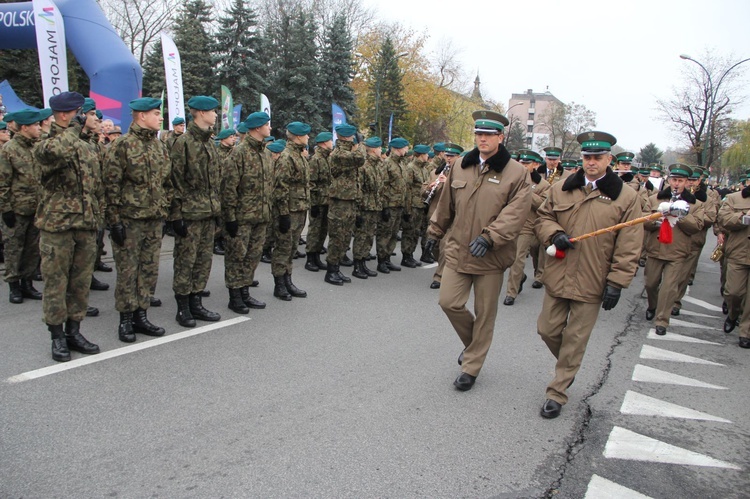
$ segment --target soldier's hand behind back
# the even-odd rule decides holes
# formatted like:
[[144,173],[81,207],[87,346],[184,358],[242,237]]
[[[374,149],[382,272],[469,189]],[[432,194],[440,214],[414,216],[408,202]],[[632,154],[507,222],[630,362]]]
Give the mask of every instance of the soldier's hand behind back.
[[8,228],[12,228],[16,225],[17,219],[16,221],[16,216],[14,211],[10,211],[2,213],[2,218],[5,224]]
[[124,246],[126,237],[126,230],[122,222],[117,222],[110,227],[110,236],[113,242],[122,248]]
[[237,236],[239,226],[237,221],[230,221],[225,223],[225,229],[228,234],[233,238]]
[[279,218],[279,232],[283,234],[287,234],[291,227],[291,218],[289,214],[285,215],[280,215]]
[[175,234],[181,237],[187,237],[188,233],[188,228],[187,224],[184,219],[180,219],[173,222],[173,227]]

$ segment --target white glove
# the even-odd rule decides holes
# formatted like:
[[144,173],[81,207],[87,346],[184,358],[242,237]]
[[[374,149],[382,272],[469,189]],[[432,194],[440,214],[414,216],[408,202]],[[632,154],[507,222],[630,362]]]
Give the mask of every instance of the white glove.
[[669,214],[671,203],[667,202],[663,202],[658,206],[657,210],[664,215],[665,215]]

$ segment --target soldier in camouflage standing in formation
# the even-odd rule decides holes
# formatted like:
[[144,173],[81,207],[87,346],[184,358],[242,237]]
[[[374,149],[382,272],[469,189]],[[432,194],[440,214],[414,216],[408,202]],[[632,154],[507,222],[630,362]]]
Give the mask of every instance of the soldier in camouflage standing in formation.
[[310,218],[307,236],[307,261],[304,267],[310,271],[316,272],[320,270],[327,270],[327,266],[321,261],[320,256],[326,238],[328,234],[329,190],[331,183],[331,168],[329,159],[333,146],[332,133],[326,131],[318,134],[315,138],[315,153],[309,161],[310,171],[310,195],[311,199]]
[[263,140],[270,135],[270,117],[265,112],[257,112],[249,115],[244,123],[248,130],[243,140],[225,160],[222,165],[223,176],[221,194],[222,211],[227,235],[225,261],[225,284],[229,291],[230,300],[228,307],[236,313],[247,314],[250,308],[259,309],[265,308],[266,304],[249,296],[249,287],[253,284],[255,271],[259,263],[268,225],[271,220],[271,199],[274,181],[272,160],[269,152],[264,149]]
[[165,133],[160,134],[160,140],[166,145],[168,150],[171,150],[172,147],[177,138],[182,135],[185,131],[186,126],[184,117],[178,117],[173,118],[172,123],[173,129]]
[[9,299],[11,303],[22,303],[25,298],[41,300],[43,295],[34,288],[32,278],[40,262],[39,245],[39,231],[34,225],[34,215],[38,206],[41,192],[39,166],[34,158],[33,149],[38,142],[41,134],[40,121],[41,113],[33,110],[25,110],[14,113],[19,130],[8,144],[0,149],[0,210],[4,224],[2,228],[5,250],[5,281],[9,284],[10,290]]
[[330,201],[329,222],[329,245],[327,259],[327,272],[324,281],[338,286],[352,281],[340,272],[340,265],[346,254],[355,225],[357,214],[357,203],[359,199],[358,176],[358,169],[365,163],[365,153],[355,142],[356,127],[344,123],[335,128],[338,138],[336,145],[330,156],[331,170],[331,184],[329,192]]
[[421,144],[414,146],[414,159],[407,165],[406,172],[407,197],[409,201],[409,207],[410,221],[402,223],[402,239],[401,244],[402,258],[401,265],[410,268],[416,268],[422,264],[414,258],[414,252],[420,239],[424,242],[424,233],[426,213],[422,195],[423,186],[429,180],[428,161],[429,146]]
[[106,211],[117,274],[115,293],[115,308],[121,314],[117,337],[124,342],[135,342],[135,333],[151,336],[161,336],[166,333],[164,328],[153,325],[146,316],[158,275],[163,223],[166,218],[173,194],[171,167],[167,150],[156,137],[163,120],[160,109],[162,100],[154,98],[139,98],[129,103],[133,118],[129,131],[110,146],[105,165],[104,180],[107,203]]
[[71,357],[69,349],[88,354],[99,353],[100,349],[80,335],[80,324],[86,313],[90,283],[97,251],[96,236],[104,194],[99,171],[99,159],[86,142],[92,133],[86,115],[77,115],[84,103],[84,97],[75,92],[64,92],[49,99],[55,118],[49,138],[41,143],[35,152],[41,171],[42,197],[36,213],[36,225],[40,230],[41,269],[45,280],[43,303],[43,315],[52,337],[52,358],[57,361],[68,361]]
[[220,184],[220,168],[218,154],[211,140],[219,103],[215,98],[207,96],[194,96],[187,102],[192,118],[185,133],[178,137],[171,148],[172,178],[175,190],[170,215],[175,234],[173,291],[178,305],[177,322],[184,327],[195,327],[196,319],[215,322],[220,320],[220,314],[208,310],[203,306],[201,293],[205,288],[211,271],[215,220],[220,214],[219,188]]
[[377,233],[377,249],[378,265],[377,270],[382,273],[390,273],[390,271],[400,271],[402,268],[390,262],[390,257],[397,243],[397,235],[403,218],[410,218],[410,215],[404,212],[406,206],[410,206],[410,200],[407,196],[404,171],[406,166],[406,160],[405,155],[408,150],[409,142],[404,138],[395,138],[390,143],[391,152],[383,167],[383,182],[384,188],[382,194],[383,209],[381,219],[383,223],[379,225]]
[[366,150],[366,157],[365,164],[357,170],[359,175],[360,197],[358,204],[358,214],[355,221],[355,226],[353,250],[354,256],[354,268],[352,276],[363,279],[377,276],[377,273],[366,266],[366,262],[370,254],[382,210],[381,192],[383,188],[382,171],[382,160],[380,156],[380,149],[383,141],[378,137],[371,137],[364,142]]

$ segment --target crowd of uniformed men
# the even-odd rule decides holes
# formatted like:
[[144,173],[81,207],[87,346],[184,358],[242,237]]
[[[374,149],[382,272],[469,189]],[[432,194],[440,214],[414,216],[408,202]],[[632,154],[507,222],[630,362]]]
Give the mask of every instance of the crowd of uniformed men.
[[[164,232],[175,235],[173,289],[177,306],[176,320],[182,327],[194,327],[197,321],[219,321],[221,315],[202,306],[216,242],[223,239],[226,286],[231,310],[242,315],[267,305],[249,295],[260,260],[271,263],[275,297],[287,301],[308,295],[291,280],[304,225],[309,221],[305,270],[325,272],[324,281],[337,286],[352,282],[340,266],[353,266],[352,277],[362,279],[438,261],[430,288],[440,289],[439,302],[463,344],[456,389],[470,390],[480,372],[492,339],[504,273],[509,270],[504,305],[513,306],[523,288],[525,260],[531,254],[534,264],[533,288],[546,290],[536,329],[558,361],[540,415],[550,418],[558,416],[580,365],[600,308],[612,309],[640,266],[645,268],[648,320],[654,320],[656,333],[665,335],[671,316],[679,315],[682,298],[695,275],[698,259],[711,226],[719,238],[726,333],[739,326],[739,346],[750,349],[750,314],[744,314],[750,277],[750,186],[730,193],[706,187],[707,171],[681,164],[670,165],[666,180],[660,164],[637,170],[632,152],[610,153],[616,137],[596,130],[578,135],[582,160],[562,159],[562,149],[508,151],[503,145],[506,117],[490,111],[475,111],[475,146],[470,152],[451,142],[413,146],[405,139],[362,138],[354,126],[345,124],[317,134],[309,145],[310,126],[300,121],[287,124],[285,140],[271,138],[270,116],[255,111],[235,129],[214,133],[218,100],[204,95],[188,99],[189,119],[175,118],[172,131],[162,132],[161,99],[142,98],[131,101],[132,122],[127,133],[104,121],[93,100],[71,91],[51,97],[49,109],[7,113],[0,122],[0,201],[6,278],[11,303],[42,299],[43,318],[51,334],[53,360],[70,361],[70,350],[92,355],[100,350],[80,333],[80,321],[99,312],[88,305],[89,289],[108,289],[92,273],[113,270],[102,261],[104,227],[109,229],[116,269],[115,306],[119,313],[118,336],[122,342],[136,342],[136,334],[162,336],[166,330],[149,322],[147,310],[162,303],[154,295]],[[575,237],[654,213],[661,215],[586,239]],[[390,261],[401,233],[401,266]],[[474,314],[465,306],[474,288]],[[33,280],[44,280],[43,294],[34,287]],[[366,264],[377,258],[376,271]],[[676,200],[688,204],[681,211]]]

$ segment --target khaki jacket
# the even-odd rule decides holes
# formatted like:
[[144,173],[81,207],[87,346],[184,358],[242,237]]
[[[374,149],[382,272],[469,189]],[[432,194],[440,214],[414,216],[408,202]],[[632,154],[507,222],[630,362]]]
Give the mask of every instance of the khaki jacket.
[[[531,208],[532,198],[525,168],[511,158],[506,148],[501,144],[498,152],[490,158],[480,167],[479,149],[474,149],[463,158],[459,157],[454,160],[438,202],[438,206],[430,219],[428,233],[431,238],[438,239],[446,238],[444,249],[446,265],[459,273],[478,275],[501,274],[514,262],[516,253],[516,241]],[[478,258],[470,255],[469,244],[480,235],[491,241],[492,246],[484,257]]]
[[742,191],[730,194],[726,196],[719,209],[718,216],[718,222],[726,236],[724,247],[724,252],[728,260],[744,265],[750,265],[750,225],[744,225],[742,222],[742,217],[750,212],[750,187],[745,187]]
[[532,194],[532,202],[531,209],[527,217],[521,232],[522,234],[533,235],[534,233],[534,226],[538,215],[537,211],[546,199],[551,185],[537,172],[533,172],[526,176],[526,181],[530,186]]
[[[545,264],[543,280],[546,290],[551,296],[589,303],[600,303],[606,284],[621,288],[628,287],[634,276],[643,241],[643,229],[637,225],[617,231],[590,238],[574,243],[574,248],[567,250],[564,259],[548,258]],[[640,200],[636,192],[625,183],[608,168],[607,174],[597,182],[597,188],[587,192],[583,169],[550,187],[547,199],[539,209],[535,229],[536,235],[545,248],[550,245],[554,235],[560,232],[575,237],[637,218],[641,216]]]
[[[690,207],[688,215],[677,222],[672,231],[674,241],[670,244],[662,244],[658,239],[660,231],[660,226],[658,222],[648,222],[644,224],[647,240],[646,248],[648,257],[669,261],[675,261],[688,258],[692,252],[692,236],[700,232],[704,224],[704,204],[697,199],[686,190],[681,194],[680,198],[688,202]],[[672,198],[672,190],[668,187],[663,190],[651,196],[649,212],[654,213],[658,211],[658,206],[663,202],[669,202]]]

